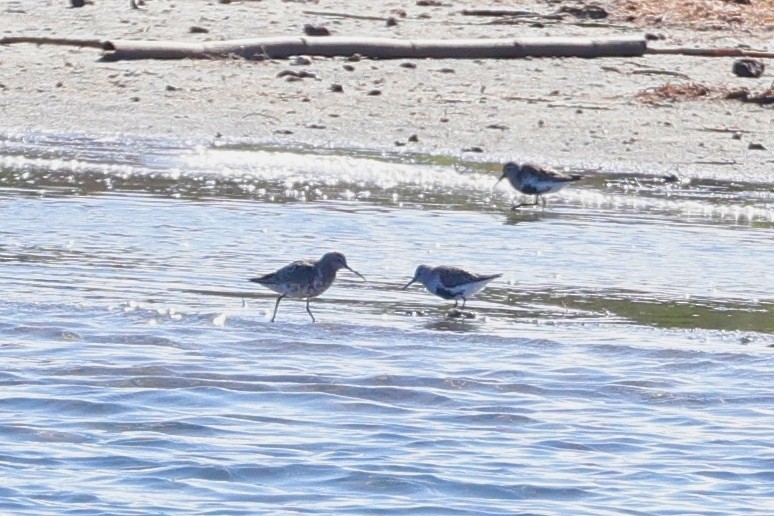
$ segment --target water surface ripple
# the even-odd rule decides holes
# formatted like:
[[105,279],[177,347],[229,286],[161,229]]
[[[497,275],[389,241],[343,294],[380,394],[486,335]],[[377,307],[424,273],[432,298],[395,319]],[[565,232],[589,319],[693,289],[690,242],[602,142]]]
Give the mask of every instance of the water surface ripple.
[[[771,184],[747,184],[695,174],[676,186],[660,177],[598,171],[577,187],[550,198],[547,211],[508,211],[512,193],[502,185],[493,191],[498,164],[442,157],[296,149],[37,134],[0,136],[0,277],[5,291],[0,303],[0,475],[0,511],[17,514],[638,514],[769,514],[774,494],[774,356],[774,281],[769,269],[774,208]],[[311,306],[319,322],[312,325],[301,302],[283,301],[275,324],[269,323],[275,296],[246,280],[300,257],[317,257],[332,248],[343,252],[368,283],[342,270],[335,285]],[[401,290],[419,263],[454,263],[481,272],[502,272],[505,276],[468,303],[476,319],[448,319],[445,302],[415,287]]]

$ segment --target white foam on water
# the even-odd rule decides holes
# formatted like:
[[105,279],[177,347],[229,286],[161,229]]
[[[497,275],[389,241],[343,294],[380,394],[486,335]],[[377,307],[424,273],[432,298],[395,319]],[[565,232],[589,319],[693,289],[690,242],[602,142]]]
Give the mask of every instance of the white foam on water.
[[[467,204],[474,198],[477,205],[498,208],[514,200],[532,198],[518,194],[504,181],[496,184],[499,174],[499,163],[492,163],[489,172],[461,171],[453,165],[437,165],[416,163],[408,156],[377,158],[354,156],[266,150],[247,150],[198,146],[190,150],[150,149],[147,155],[135,148],[123,149],[122,153],[135,152],[136,156],[118,163],[109,161],[110,153],[103,156],[101,161],[95,161],[95,150],[85,159],[9,154],[0,156],[0,167],[17,172],[17,180],[33,186],[38,183],[33,174],[48,171],[59,180],[76,186],[83,175],[108,176],[99,180],[108,189],[113,188],[115,181],[146,177],[174,181],[185,179],[197,183],[200,191],[218,195],[219,181],[227,180],[247,196],[263,198],[271,201],[286,199],[300,201],[338,199],[368,201],[378,192],[388,192],[394,203],[423,202],[427,195],[443,195],[448,203]],[[643,213],[668,212],[687,217],[716,219],[735,223],[774,222],[774,193],[765,189],[751,189],[740,202],[738,193],[708,192],[694,186],[690,191],[672,191],[656,186],[645,192],[639,185],[618,185],[620,192],[580,183],[546,197],[550,204],[569,204],[592,208],[633,211]],[[172,190],[169,195],[179,199],[185,193]],[[266,189],[272,185],[282,185],[282,190]],[[115,152],[115,142],[104,152]],[[734,181],[732,172],[725,181]],[[696,199],[697,194],[707,199]]]
[[450,167],[404,163],[382,160],[334,155],[321,155],[268,151],[250,151],[201,148],[198,152],[181,156],[188,168],[192,170],[206,170],[224,177],[246,177],[271,182],[282,182],[287,187],[312,184],[329,186],[344,185],[373,186],[383,189],[389,189],[402,185],[414,185],[441,191],[445,189],[468,188],[481,189],[485,182],[491,188],[496,180],[490,176],[478,174],[460,174]]
[[[202,148],[196,153],[182,157],[190,170],[207,170],[225,177],[240,177],[261,182],[282,182],[286,187],[287,197],[302,198],[297,189],[311,185],[338,186],[357,186],[364,189],[356,192],[349,189],[340,194],[343,199],[367,199],[372,195],[368,187],[387,190],[403,187],[413,187],[421,192],[414,195],[421,200],[429,193],[444,194],[462,193],[493,194],[482,199],[484,206],[528,196],[520,196],[504,181],[497,183],[499,175],[498,167],[493,165],[491,174],[459,172],[452,166],[445,166],[395,162],[368,158],[267,151],[250,151]],[[611,208],[645,212],[666,211],[697,217],[722,219],[743,223],[753,221],[774,222],[774,206],[722,205],[682,198],[672,191],[663,197],[640,195],[633,187],[630,195],[588,189],[582,185],[574,185],[546,198],[551,202],[579,204],[585,207]],[[765,203],[771,195],[755,191],[755,198]],[[400,194],[392,193],[393,202],[397,202]],[[315,192],[318,199],[320,190],[316,187]]]

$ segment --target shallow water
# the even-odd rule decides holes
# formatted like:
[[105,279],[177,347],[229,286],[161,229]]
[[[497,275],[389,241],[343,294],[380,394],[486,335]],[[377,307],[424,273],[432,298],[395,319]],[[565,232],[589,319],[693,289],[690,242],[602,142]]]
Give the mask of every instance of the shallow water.
[[[547,210],[509,211],[512,193],[504,182],[492,191],[500,165],[484,156],[438,156],[197,142],[40,134],[0,135],[0,276],[5,292],[0,304],[0,412],[1,511],[12,513],[206,514],[305,513],[485,514],[768,514],[774,494],[774,393],[774,278],[771,273],[774,202],[773,183],[741,177],[718,178],[717,170],[688,170],[678,183],[631,171],[589,171],[585,181],[548,198]],[[245,280],[303,257],[318,257],[328,250],[341,250],[367,283],[343,270],[332,288],[310,304],[319,323],[312,324],[301,302],[282,301],[276,323],[269,323],[276,296]],[[448,304],[415,286],[401,290],[419,263],[460,265],[477,272],[505,274],[467,304],[476,319],[447,319]]]

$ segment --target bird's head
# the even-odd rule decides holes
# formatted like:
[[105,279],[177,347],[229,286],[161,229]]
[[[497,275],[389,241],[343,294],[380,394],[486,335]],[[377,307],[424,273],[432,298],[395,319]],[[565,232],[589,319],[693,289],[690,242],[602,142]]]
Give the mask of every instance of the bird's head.
[[408,288],[412,283],[419,282],[425,284],[430,277],[432,273],[432,267],[425,265],[419,265],[416,270],[413,277],[403,288],[404,289]]
[[359,273],[348,266],[345,256],[341,253],[337,252],[328,252],[321,259],[321,266],[336,271],[342,269],[346,269],[358,276],[365,281],[365,278]]
[[502,173],[495,186],[502,180],[508,178],[510,182],[515,179],[520,170],[520,166],[513,162],[508,162],[503,166]]

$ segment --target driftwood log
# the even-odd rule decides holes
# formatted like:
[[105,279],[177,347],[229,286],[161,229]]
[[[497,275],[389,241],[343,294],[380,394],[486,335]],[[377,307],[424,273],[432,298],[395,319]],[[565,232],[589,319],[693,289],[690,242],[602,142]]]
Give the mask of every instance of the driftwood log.
[[309,55],[330,57],[359,55],[372,58],[385,59],[457,58],[466,59],[545,57],[630,57],[643,56],[648,45],[644,36],[631,37],[587,38],[550,38],[419,40],[408,40],[387,38],[351,37],[326,37],[322,38],[288,37],[276,37],[195,43],[113,40],[104,42],[105,60],[211,58],[237,56],[249,59],[282,58],[299,55]]
[[455,58],[466,59],[544,57],[638,57],[648,54],[682,55],[704,57],[731,57],[774,58],[774,52],[729,48],[648,47],[646,36],[583,38],[551,38],[419,40],[408,40],[384,38],[328,37],[276,37],[194,43],[182,42],[84,39],[26,36],[0,36],[0,45],[20,44],[57,45],[97,48],[104,50],[103,60],[218,58],[236,56],[249,59],[284,58],[297,55],[334,56],[351,56],[357,54],[362,56],[383,59]]
[[705,57],[738,57],[761,58],[774,58],[774,52],[758,51],[731,47],[709,48],[671,47],[665,47],[663,48],[648,48],[646,54],[682,55]]
[[5,37],[0,37],[0,45],[7,45],[25,43],[40,45],[53,45],[68,46],[87,47],[104,49],[104,41],[98,39],[74,38],[41,37],[33,36],[7,36]]

